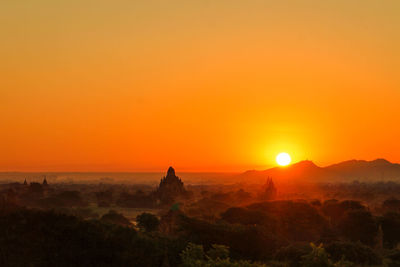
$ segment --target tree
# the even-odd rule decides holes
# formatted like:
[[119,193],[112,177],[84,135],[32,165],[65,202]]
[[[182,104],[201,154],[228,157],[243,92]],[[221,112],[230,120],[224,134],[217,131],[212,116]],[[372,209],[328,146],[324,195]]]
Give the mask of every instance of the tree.
[[393,197],[391,197],[383,202],[382,207],[385,211],[387,211],[398,212],[400,209],[400,200],[397,199]]
[[365,206],[363,206],[360,202],[351,200],[347,200],[340,202],[336,200],[328,200],[326,201],[325,201],[321,209],[323,213],[324,214],[331,219],[331,220],[335,225],[345,216],[347,211],[348,212],[358,210],[366,210]]
[[272,232],[281,234],[285,238],[292,241],[304,241],[308,242],[314,240],[318,240],[328,224],[327,220],[321,215],[317,209],[306,202],[281,200],[279,201],[271,201],[256,203],[247,206],[247,209],[255,211],[260,211],[272,218],[276,220],[276,229]]
[[143,213],[139,215],[138,215],[136,219],[138,227],[146,231],[146,232],[150,232],[154,231],[158,229],[160,223],[158,218],[154,215],[149,213]]
[[228,259],[229,257],[229,247],[222,245],[213,244],[211,248],[208,252],[207,255],[210,259],[215,261],[217,260],[221,260]]
[[239,258],[248,259],[256,261],[266,260],[270,258],[276,250],[279,241],[275,235],[268,229],[262,226],[253,226],[247,225],[229,224],[221,222],[216,223],[212,223],[184,216],[181,216],[179,223],[179,227],[182,239],[183,237],[190,242],[201,244],[209,248],[213,244],[221,244],[229,247],[232,255],[235,258]]
[[63,206],[67,207],[72,206],[78,206],[82,207],[83,206],[87,206],[88,204],[82,197],[80,191],[63,191],[61,192],[55,196],[60,202]]
[[280,262],[284,262],[289,265],[287,266],[294,267],[300,267],[301,265],[302,257],[310,253],[311,249],[310,245],[301,243],[302,244],[291,244],[285,247],[282,247],[276,252],[274,259]]
[[101,218],[102,221],[106,222],[123,226],[130,226],[131,224],[131,222],[122,214],[115,212],[117,211],[111,210],[106,214],[104,214]]
[[187,267],[265,267],[265,265],[256,263],[252,263],[248,261],[234,261],[229,258],[229,248],[225,246],[221,245],[214,245],[205,253],[202,245],[197,245],[192,243],[188,243],[187,247],[181,253],[182,266]]
[[351,211],[346,213],[340,221],[338,227],[344,237],[345,237],[351,241],[355,242],[359,241],[366,245],[370,246],[374,246],[376,241],[376,237],[378,232],[378,227],[375,219],[369,211],[360,210]]
[[0,214],[0,266],[159,266],[167,253],[171,266],[177,266],[179,259],[175,259],[185,246],[177,241],[137,234],[133,227],[123,227],[113,224],[104,223],[98,220],[83,220],[75,217],[48,211],[22,210],[14,211]]
[[225,212],[221,213],[221,218],[227,222],[228,222],[232,224],[238,223],[236,224],[251,225],[265,225],[269,227],[272,227],[275,223],[273,219],[271,218],[265,213],[261,211],[255,210],[250,210],[245,208],[239,207],[234,207],[227,209]]
[[371,248],[359,242],[337,241],[331,243],[326,246],[326,251],[331,255],[331,259],[337,261],[343,259],[345,259],[352,262],[363,266],[368,265],[378,265],[382,264],[382,261],[378,254]]
[[306,267],[334,267],[334,265],[330,259],[329,260],[329,255],[322,246],[322,244],[321,243],[318,247],[312,243],[310,245],[312,249],[312,250],[309,254],[305,255],[302,257],[301,266]]
[[139,190],[134,194],[133,194],[126,192],[122,192],[116,202],[117,205],[119,206],[133,208],[150,208],[154,207],[154,199],[152,194],[147,194],[141,190]]
[[106,190],[108,191],[104,191],[96,192],[95,194],[97,201],[99,207],[109,207],[113,201],[113,194],[112,190]]
[[190,267],[191,266],[204,266],[205,256],[204,250],[202,245],[197,245],[192,243],[188,243],[187,247],[182,251],[181,255],[182,265]]
[[390,213],[386,213],[381,219],[381,223],[383,234],[383,240],[384,246],[388,248],[392,248],[396,247],[399,242],[400,244],[400,214],[391,212]]

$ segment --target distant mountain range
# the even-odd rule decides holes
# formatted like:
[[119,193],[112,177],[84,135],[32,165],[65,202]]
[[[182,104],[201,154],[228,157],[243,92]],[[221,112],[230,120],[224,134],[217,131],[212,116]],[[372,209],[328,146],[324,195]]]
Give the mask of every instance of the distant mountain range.
[[275,182],[332,182],[336,181],[351,182],[356,180],[361,182],[368,181],[400,181],[400,164],[390,162],[384,159],[377,159],[372,161],[358,160],[350,160],[324,167],[319,167],[311,161],[303,161],[284,167],[276,167],[261,171],[253,170],[247,171],[241,174],[240,177],[246,180],[250,179],[254,182],[261,182],[271,176]]

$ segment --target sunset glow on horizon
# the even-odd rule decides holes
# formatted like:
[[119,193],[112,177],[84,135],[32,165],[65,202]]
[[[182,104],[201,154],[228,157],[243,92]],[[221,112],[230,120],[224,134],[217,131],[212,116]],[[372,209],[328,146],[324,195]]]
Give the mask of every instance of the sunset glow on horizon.
[[284,152],[277,154],[276,160],[277,164],[281,166],[286,166],[290,164],[291,162],[291,158],[289,154],[285,152]]
[[0,4],[0,30],[2,34],[0,74],[0,171],[163,171],[170,165],[181,171],[241,171],[276,166],[276,155],[283,151],[290,152],[293,162],[309,159],[322,166],[346,160],[384,158],[393,162],[400,162],[400,74],[400,1],[349,1],[111,1],[44,1],[6,1]]

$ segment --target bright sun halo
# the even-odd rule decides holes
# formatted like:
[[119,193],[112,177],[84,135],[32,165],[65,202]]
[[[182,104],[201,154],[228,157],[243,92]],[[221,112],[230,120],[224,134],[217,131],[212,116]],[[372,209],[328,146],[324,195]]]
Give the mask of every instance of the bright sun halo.
[[284,152],[280,153],[279,153],[276,158],[276,163],[277,161],[278,165],[282,166],[286,166],[290,164],[291,160],[291,158],[289,154]]

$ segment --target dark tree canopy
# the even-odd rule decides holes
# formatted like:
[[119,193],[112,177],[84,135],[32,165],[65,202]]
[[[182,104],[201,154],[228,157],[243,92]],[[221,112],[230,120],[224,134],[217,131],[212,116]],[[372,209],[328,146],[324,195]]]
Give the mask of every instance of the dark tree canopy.
[[154,215],[149,213],[143,213],[139,215],[138,215],[136,219],[138,227],[148,232],[150,232],[154,231],[158,229],[160,223],[158,218]]
[[106,214],[104,214],[101,218],[101,220],[105,222],[119,225],[124,226],[130,226],[131,224],[131,223],[124,215],[113,210],[111,210]]
[[354,210],[346,213],[340,221],[338,227],[342,234],[349,240],[355,242],[359,241],[366,245],[371,246],[375,246],[378,231],[378,227],[377,222],[370,212],[363,210]]

